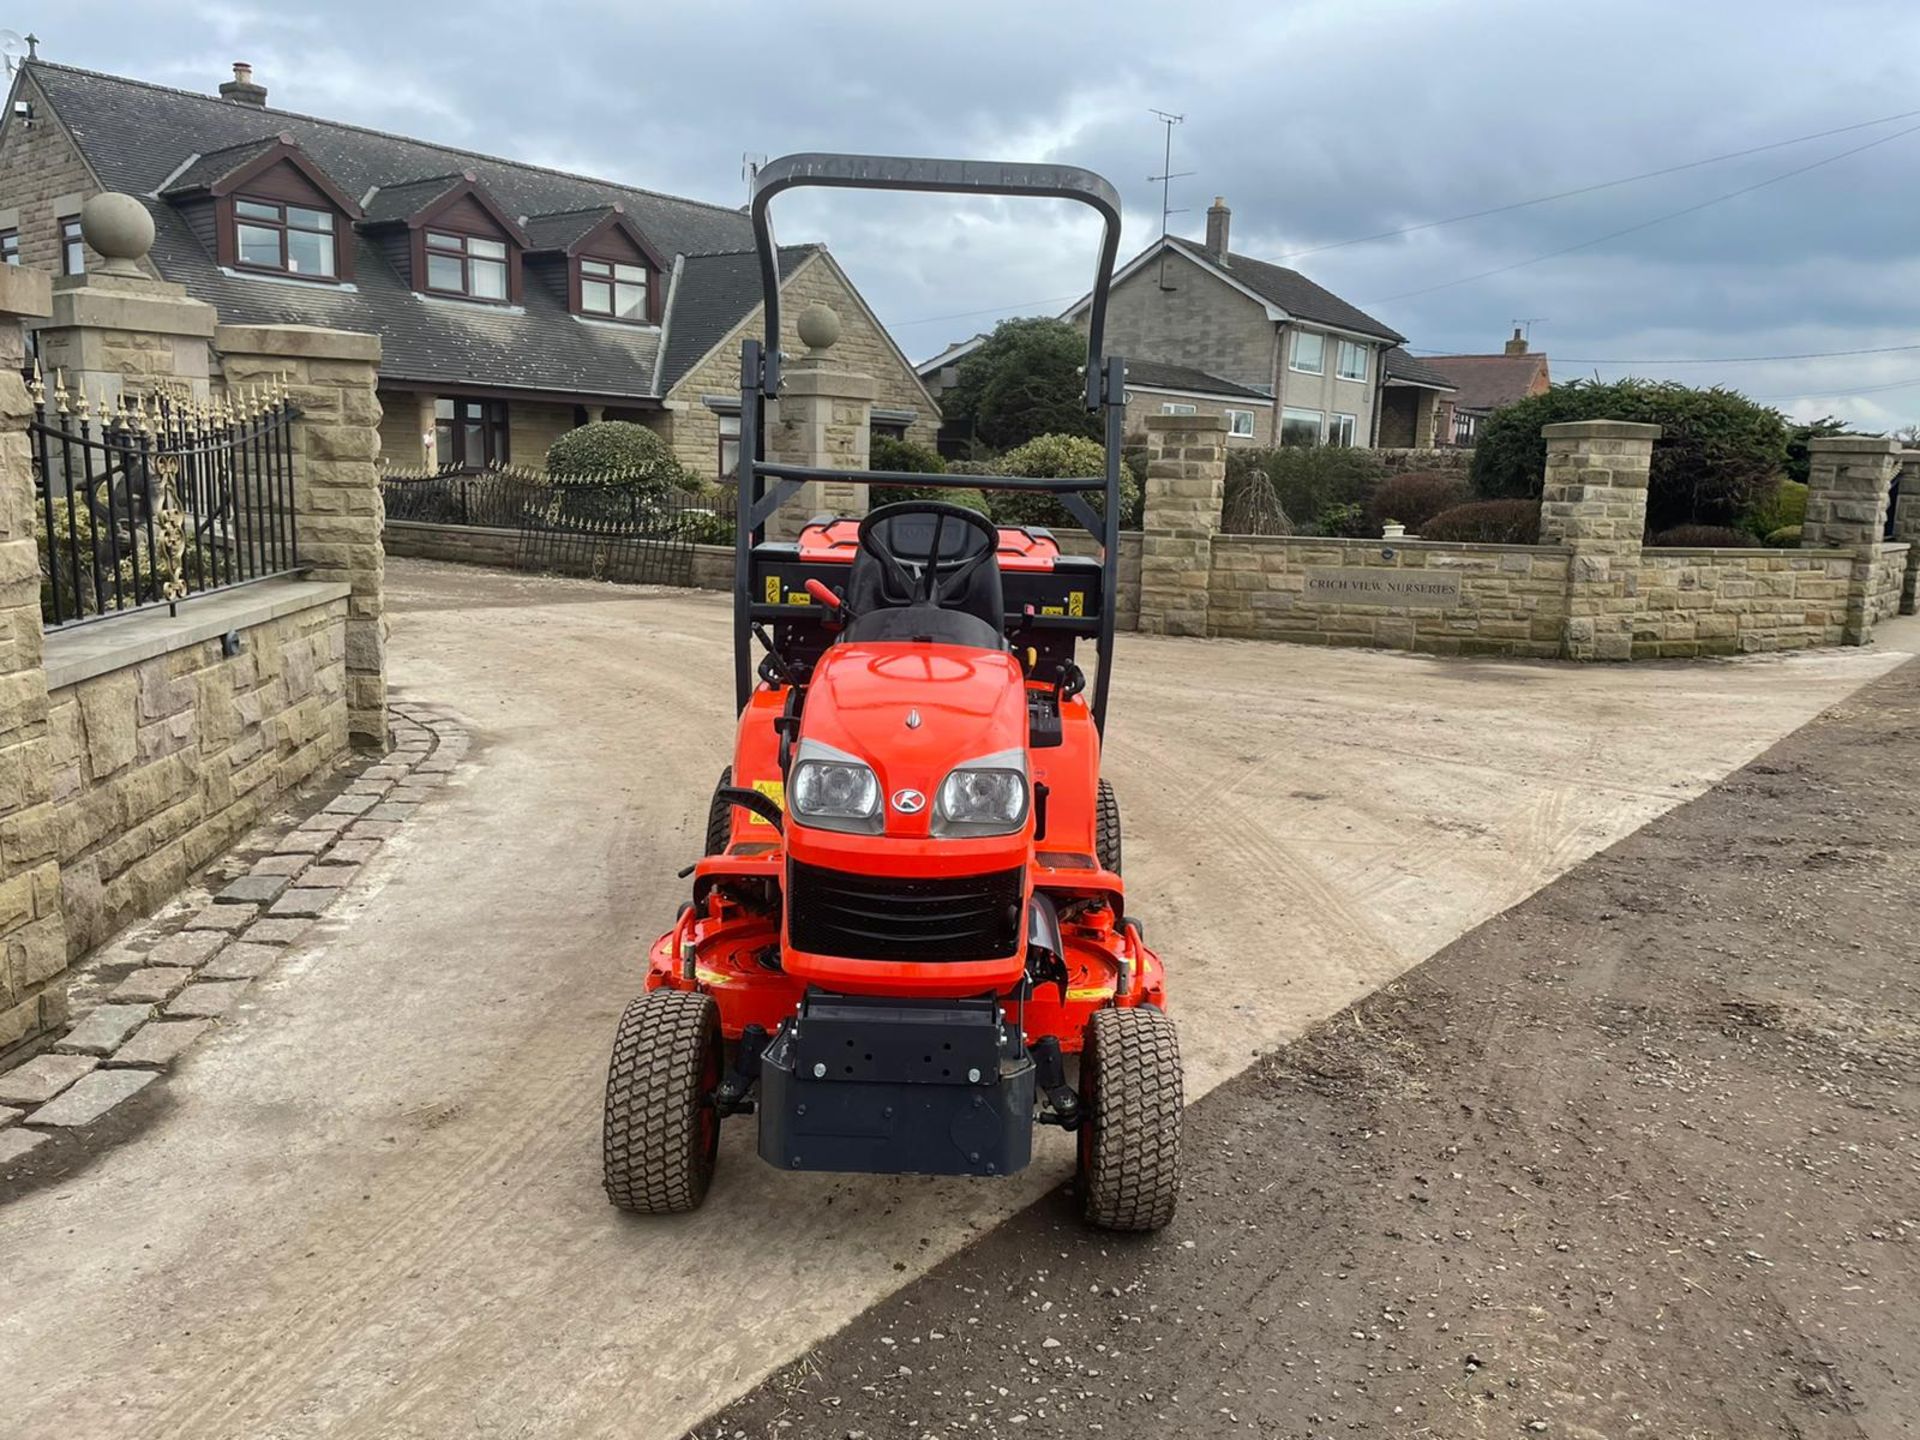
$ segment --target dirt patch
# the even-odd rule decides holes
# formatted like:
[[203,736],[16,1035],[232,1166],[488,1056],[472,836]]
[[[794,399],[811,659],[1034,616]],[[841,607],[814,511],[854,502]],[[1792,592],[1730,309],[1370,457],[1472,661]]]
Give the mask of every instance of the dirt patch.
[[1603,853],[1210,1096],[1189,1112],[1190,1177],[1174,1228],[1143,1242],[1087,1234],[1055,1196],[911,1285],[694,1433],[698,1436],[1261,1436],[1889,1437],[1920,1432],[1920,1054],[1920,667],[1908,665],[1783,742],[1718,788]]

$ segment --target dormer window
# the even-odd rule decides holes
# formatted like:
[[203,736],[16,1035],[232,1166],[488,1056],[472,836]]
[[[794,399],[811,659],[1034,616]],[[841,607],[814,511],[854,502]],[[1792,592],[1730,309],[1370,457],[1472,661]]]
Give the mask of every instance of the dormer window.
[[426,289],[431,292],[499,303],[506,302],[509,294],[507,245],[503,242],[470,235],[428,230],[425,235]]
[[580,274],[580,309],[582,314],[641,323],[650,320],[648,289],[649,271],[644,265],[582,256],[579,262]]
[[338,279],[335,216],[329,211],[258,198],[234,197],[235,263],[243,268],[319,280]]

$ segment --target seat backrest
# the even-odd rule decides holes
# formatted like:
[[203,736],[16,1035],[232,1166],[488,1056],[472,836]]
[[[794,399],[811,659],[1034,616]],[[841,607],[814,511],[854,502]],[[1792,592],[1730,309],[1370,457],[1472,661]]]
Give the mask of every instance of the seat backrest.
[[[1002,580],[996,557],[989,557],[974,570],[960,594],[941,590],[940,609],[972,615],[991,627],[996,636],[1003,634],[1005,622]],[[884,609],[902,608],[914,603],[915,596],[893,594],[881,564],[863,549],[856,552],[849,575],[847,600],[857,615],[865,616]],[[943,531],[942,554],[950,561],[974,553],[973,548],[957,549],[962,542],[970,544],[979,540],[978,532],[949,522]],[[930,540],[923,535],[902,536],[903,544],[893,552],[911,557],[930,548]],[[921,517],[905,516],[884,523],[897,527],[902,521],[926,523]]]

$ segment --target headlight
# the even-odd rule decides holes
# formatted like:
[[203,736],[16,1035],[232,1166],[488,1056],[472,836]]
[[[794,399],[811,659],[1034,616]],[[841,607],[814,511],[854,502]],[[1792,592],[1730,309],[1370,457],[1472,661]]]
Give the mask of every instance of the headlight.
[[950,771],[939,790],[930,832],[939,836],[958,837],[1008,834],[1021,828],[1027,815],[1029,792],[1024,753],[1012,751],[976,760]]
[[787,787],[788,808],[795,818],[814,827],[861,833],[879,833],[883,828],[879,783],[871,768],[856,758],[823,745],[803,743]]

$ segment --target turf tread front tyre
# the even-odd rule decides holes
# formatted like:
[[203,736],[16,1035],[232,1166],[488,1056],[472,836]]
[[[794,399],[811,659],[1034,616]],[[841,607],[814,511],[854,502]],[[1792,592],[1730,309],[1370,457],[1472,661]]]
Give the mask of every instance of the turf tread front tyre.
[[1087,1105],[1080,1139],[1078,1185],[1083,1218],[1094,1226],[1115,1231],[1153,1231],[1172,1220],[1179,1193],[1183,1084],[1177,1033],[1170,1019],[1156,1008],[1098,1010],[1088,1025],[1082,1060],[1082,1087]]
[[610,1203],[634,1213],[667,1214],[691,1211],[702,1203],[712,1178],[719,1126],[711,1108],[710,1083],[717,1080],[721,1041],[718,1007],[708,995],[661,988],[633,1000],[624,1013],[616,1036],[606,1089],[603,1137],[603,1181]]
[[732,771],[729,765],[722,770],[711,801],[706,831],[705,854],[710,856],[724,853],[730,844],[733,805],[721,796],[720,791],[732,784]]
[[1122,829],[1117,797],[1110,782],[1102,778],[1098,781],[1096,819],[1096,857],[1103,868],[1117,874],[1122,873]]

